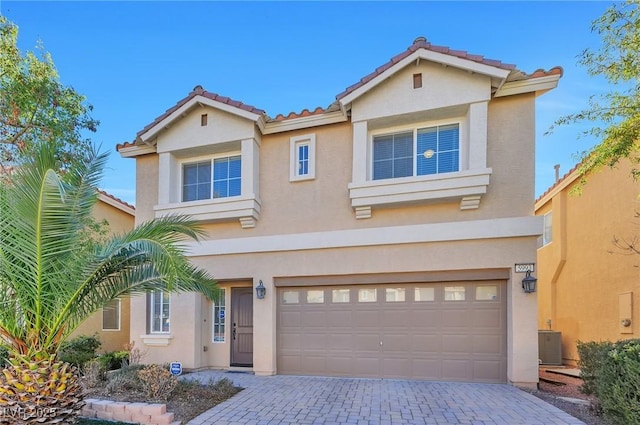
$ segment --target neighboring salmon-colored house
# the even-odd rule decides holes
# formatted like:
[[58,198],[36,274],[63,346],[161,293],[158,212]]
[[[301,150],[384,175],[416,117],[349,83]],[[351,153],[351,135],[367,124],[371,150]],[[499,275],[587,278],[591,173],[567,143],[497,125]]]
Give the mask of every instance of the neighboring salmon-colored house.
[[[123,350],[125,345],[130,342],[130,301],[129,297],[122,297],[91,316],[84,322],[70,335],[69,340],[80,335],[97,335],[101,342],[100,352],[106,352]],[[94,217],[98,222],[106,221],[109,226],[109,233],[114,234],[126,233],[134,228],[135,210],[133,206],[103,191],[99,191],[97,201],[93,211]]]
[[636,322],[640,317],[640,255],[616,248],[614,239],[633,241],[640,237],[640,218],[635,216],[640,210],[640,186],[631,176],[631,166],[625,159],[615,168],[605,168],[589,175],[580,195],[574,189],[581,183],[577,167],[568,173],[536,201],[535,214],[545,218],[545,230],[538,253],[538,329],[559,331],[562,335],[562,362],[574,365],[579,359],[576,347],[576,341],[611,341],[640,337],[640,327]]
[[535,97],[555,88],[563,71],[559,68],[526,74],[502,62],[432,44],[420,37],[407,49],[341,93],[329,107],[271,118],[261,109],[197,88],[138,133],[134,141],[117,146],[121,156],[136,158],[136,223],[170,214],[186,214],[202,222],[209,234],[203,241],[189,244],[192,262],[213,272],[225,293],[218,306],[195,294],[168,295],[159,291],[131,299],[131,338],[147,351],[147,362],[181,361],[185,368],[244,368],[259,374],[299,374],[535,384],[537,380],[537,294],[525,294],[520,284],[525,274],[514,272],[515,263],[535,263],[538,237],[542,234],[542,219],[534,216]]

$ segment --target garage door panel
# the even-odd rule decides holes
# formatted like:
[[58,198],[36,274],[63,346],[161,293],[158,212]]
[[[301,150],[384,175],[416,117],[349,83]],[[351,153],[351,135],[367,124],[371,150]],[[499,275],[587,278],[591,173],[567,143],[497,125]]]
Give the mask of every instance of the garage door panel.
[[327,350],[332,351],[347,350],[351,351],[353,348],[353,336],[351,333],[345,334],[333,333],[328,336]]
[[326,316],[326,325],[331,328],[336,329],[349,329],[352,327],[353,317],[353,312],[350,310],[333,310]]
[[371,351],[375,352],[379,351],[380,345],[380,337],[377,333],[375,334],[357,334],[353,340],[353,347],[354,351],[358,352],[363,351]]
[[318,349],[325,350],[328,345],[328,336],[324,333],[305,333],[301,339],[302,343],[302,347],[305,349]]
[[[506,360],[501,361],[473,361],[473,374],[474,380],[479,381],[483,381],[492,382],[495,378],[495,376],[500,376],[504,374],[503,372],[506,368]],[[506,376],[503,378],[506,379]]]
[[[374,285],[365,287],[355,285],[337,289],[330,287],[291,288],[280,289],[277,322],[277,373],[365,377],[406,378],[488,382],[505,382],[507,361],[506,346],[506,284],[501,283],[456,282],[452,285],[443,283]],[[299,294],[299,302],[292,298],[291,293]],[[323,303],[318,294],[324,294]],[[334,291],[341,291],[335,298]]]
[[499,335],[482,335],[478,336],[473,336],[473,352],[477,354],[500,355],[502,351],[503,337]]
[[371,356],[371,357],[364,356],[360,357],[355,361],[354,366],[354,370],[355,376],[366,377],[378,377],[380,373],[380,360],[376,355],[375,357]]
[[472,366],[470,360],[466,360],[444,359],[442,362],[442,372],[441,379],[446,380],[468,380],[472,375]]
[[473,319],[474,327],[479,328],[498,328],[498,329],[502,327],[502,316],[500,308],[495,307],[493,308],[489,308],[481,309],[473,311]]
[[[412,322],[412,316],[410,311],[406,309],[401,310],[397,309],[391,310],[383,310],[381,313],[381,319],[383,324],[385,328],[393,328],[395,327],[404,329],[411,326]],[[396,305],[394,308],[398,308]]]
[[442,336],[433,334],[425,335],[415,335],[414,333],[412,340],[412,352],[419,354],[431,354],[438,353],[442,351]]
[[392,334],[386,333],[382,336],[383,346],[385,352],[401,352],[406,353],[411,351],[412,345],[412,337],[407,334]]
[[412,378],[412,363],[411,359],[383,358],[381,362],[381,376],[388,378],[394,377],[395,378]]
[[432,307],[427,308],[421,304],[416,303],[411,305],[411,320],[410,322],[412,327],[422,328],[423,327],[439,328],[442,323],[442,312]]
[[343,357],[331,355],[327,360],[326,367],[327,365],[327,370],[330,374],[344,376],[352,376],[354,373],[353,369],[354,361],[355,360],[353,356],[343,356]]
[[447,354],[452,353],[469,353],[472,351],[471,342],[468,335],[442,335],[442,352]]
[[366,328],[375,329],[379,329],[379,316],[380,314],[378,309],[373,309],[369,306],[367,309],[362,308],[358,308],[356,305],[356,309],[353,313],[353,325],[359,328],[368,329]]
[[[453,308],[442,311],[442,328],[467,328],[473,324],[472,318],[468,308],[463,308],[458,305]],[[447,304],[443,307],[446,308]]]
[[322,328],[326,328],[327,324],[325,319],[327,313],[324,311],[309,311],[300,315],[300,323],[302,327],[308,328],[312,328],[317,327]]

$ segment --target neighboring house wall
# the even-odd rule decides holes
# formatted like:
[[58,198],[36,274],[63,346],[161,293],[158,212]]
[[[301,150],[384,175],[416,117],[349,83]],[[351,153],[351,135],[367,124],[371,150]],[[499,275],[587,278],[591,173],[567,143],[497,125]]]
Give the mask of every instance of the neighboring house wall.
[[[198,88],[138,134],[136,143],[118,146],[121,155],[137,158],[136,223],[171,213],[187,214],[202,222],[208,236],[188,245],[193,263],[210,271],[225,291],[224,306],[216,306],[196,294],[170,295],[169,332],[153,332],[150,296],[132,298],[131,338],[147,350],[147,362],[181,361],[186,368],[221,367],[247,363],[256,374],[299,373],[537,383],[536,295],[521,291],[522,274],[514,273],[514,263],[533,263],[543,220],[533,216],[534,182],[534,117],[536,96],[556,86],[559,71],[529,77],[499,63],[453,50],[450,56],[418,39],[408,51],[338,96],[338,101],[327,109],[271,119],[264,112]],[[449,124],[459,125],[460,158],[456,172],[373,180],[373,144],[376,137]],[[181,202],[183,166],[225,155],[242,156],[242,190],[239,196]],[[234,361],[236,335],[232,330],[241,289],[249,288],[252,333],[248,361]],[[292,158],[300,141],[309,145],[312,174],[296,177]],[[368,305],[358,298],[363,287],[382,298]],[[342,289],[350,293],[344,309],[329,295]],[[436,294],[432,303],[420,304],[420,290]],[[266,288],[266,298],[257,300],[253,289],[261,282]],[[388,291],[402,293],[401,304],[383,298]],[[446,291],[463,291],[461,303],[445,297]],[[220,317],[225,317],[225,328],[218,327]]]
[[[100,352],[123,350],[125,345],[131,342],[130,337],[130,297],[124,297],[109,307],[107,311],[100,310],[92,315],[72,333],[69,339],[82,335],[97,335],[101,342]],[[133,207],[101,191],[93,211],[94,219],[99,222],[106,221],[108,225],[109,234],[120,234],[132,230],[134,226],[135,212]],[[103,322],[103,312],[105,321]]]
[[[640,187],[630,174],[631,166],[624,160],[615,169],[606,168],[587,176],[587,181],[580,194],[574,191],[581,181],[575,170],[569,173],[545,193],[536,203],[536,215],[551,217],[551,241],[538,249],[538,268],[539,304],[538,327],[542,330],[562,331],[562,344],[563,362],[574,365],[579,359],[576,347],[577,342],[626,339],[640,337],[640,327],[636,322],[640,317],[640,255],[622,251],[614,246],[614,238],[631,241],[639,236],[640,219],[634,216],[640,209]],[[628,318],[632,320],[630,326],[623,326],[621,321]]]

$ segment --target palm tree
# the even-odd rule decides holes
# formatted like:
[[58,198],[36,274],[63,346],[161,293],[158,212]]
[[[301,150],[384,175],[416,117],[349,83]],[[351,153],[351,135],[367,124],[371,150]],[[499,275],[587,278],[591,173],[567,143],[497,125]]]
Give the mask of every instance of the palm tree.
[[96,187],[106,160],[106,155],[92,152],[76,167],[60,171],[53,148],[45,144],[37,147],[33,161],[18,168],[8,181],[0,184],[0,342],[9,349],[11,366],[0,373],[0,404],[12,408],[11,424],[44,423],[71,423],[81,405],[81,394],[75,371],[68,365],[56,361],[55,357],[62,343],[78,325],[109,302],[125,294],[138,294],[154,290],[178,292],[197,291],[212,299],[217,298],[217,286],[208,273],[190,264],[179,241],[187,238],[196,239],[204,234],[192,221],[184,217],[173,216],[144,223],[130,232],[105,241],[97,241],[90,229],[92,210],[97,198]]

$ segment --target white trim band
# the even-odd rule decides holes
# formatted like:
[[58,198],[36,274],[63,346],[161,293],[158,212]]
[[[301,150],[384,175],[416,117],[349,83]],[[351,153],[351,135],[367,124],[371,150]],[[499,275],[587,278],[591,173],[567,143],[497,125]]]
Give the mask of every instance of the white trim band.
[[539,216],[528,216],[526,217],[502,218],[498,219],[400,226],[381,227],[335,231],[304,233],[288,235],[277,235],[224,239],[185,243],[189,256],[199,256],[258,253],[303,250],[376,246],[416,243],[425,243],[519,237],[541,236],[543,229],[543,218]]

